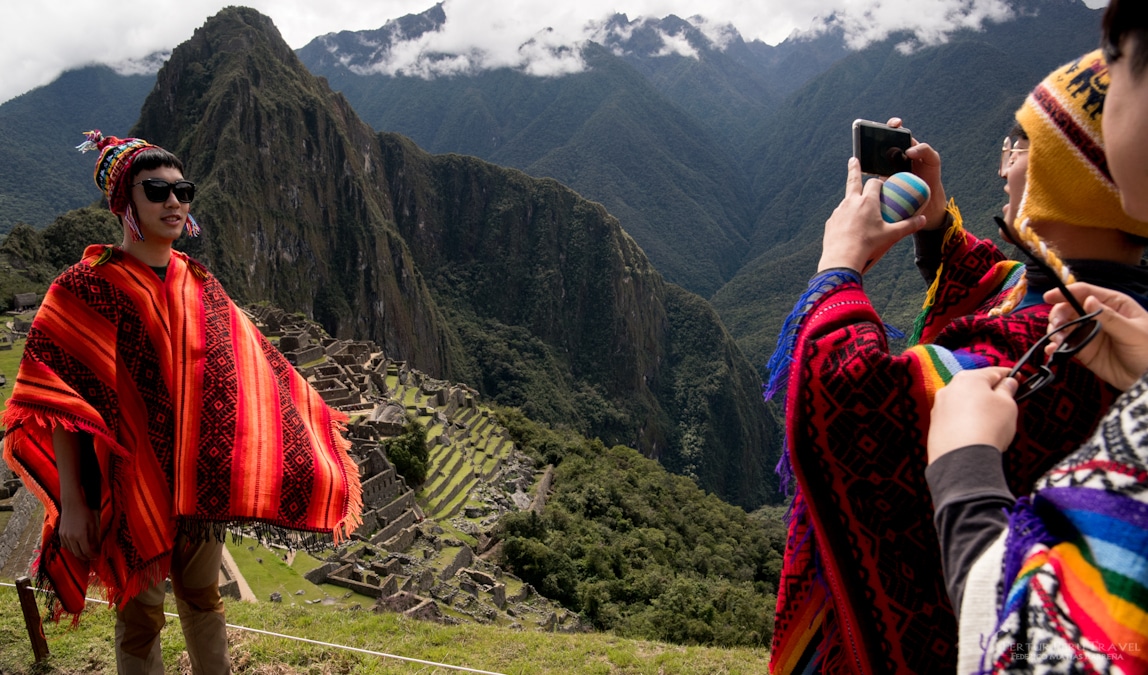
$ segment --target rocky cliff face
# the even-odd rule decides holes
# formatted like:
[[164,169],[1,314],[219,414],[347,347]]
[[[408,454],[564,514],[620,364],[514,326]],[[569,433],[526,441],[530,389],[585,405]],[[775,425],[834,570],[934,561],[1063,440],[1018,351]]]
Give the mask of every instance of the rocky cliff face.
[[173,53],[142,109],[140,122],[133,133],[170,149],[185,159],[187,177],[197,181],[201,192],[192,210],[204,227],[203,239],[186,241],[187,250],[209,266],[239,302],[265,300],[319,320],[336,337],[366,337],[428,372],[450,372],[450,336],[404,242],[393,229],[390,205],[382,188],[388,182],[375,134],[357,118],[345,100],[307,72],[267,18],[251,10],[228,9],[210,20]]
[[399,135],[374,134],[323,81],[307,72],[267,18],[250,9],[229,8],[206,22],[161,71],[133,132],[180,154],[201,191],[192,211],[204,226],[204,237],[185,243],[241,302],[264,299],[316,319],[334,336],[372,339],[389,353],[434,376],[464,381],[498,402],[518,406],[541,421],[568,425],[606,441],[634,446],[737,503],[752,507],[775,497],[767,469],[776,459],[776,430],[761,401],[754,371],[703,300],[667,283],[613,217],[560,184],[458,155],[430,156]]

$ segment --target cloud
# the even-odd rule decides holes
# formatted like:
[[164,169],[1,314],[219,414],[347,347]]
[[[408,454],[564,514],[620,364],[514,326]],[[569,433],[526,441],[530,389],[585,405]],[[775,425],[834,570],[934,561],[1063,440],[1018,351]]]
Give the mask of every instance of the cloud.
[[[585,0],[568,3],[534,0],[446,0],[447,23],[439,33],[408,41],[391,52],[383,67],[410,74],[465,73],[484,68],[510,67],[541,76],[556,76],[582,68],[577,49],[619,11],[634,19],[675,15],[689,20],[716,46],[728,44],[731,25],[747,40],[759,39],[773,45],[794,34],[814,31],[828,19],[843,30],[852,46],[858,47],[903,29],[916,35],[902,46],[907,51],[945,40],[953,29],[1008,19],[1007,0],[688,0]],[[4,2],[0,7],[0,73],[0,103],[31,88],[49,83],[65,70],[93,63],[115,64],[119,68],[151,68],[147,55],[168,51],[190,38],[194,30],[226,5],[230,0],[184,0],[158,3],[154,0],[53,0],[49,2]],[[244,3],[270,16],[290,46],[297,48],[326,33],[377,29],[391,19],[428,10],[435,0],[248,0]],[[687,53],[692,49],[680,36],[666,35],[662,38],[666,53]],[[1092,7],[1102,6],[1107,0],[1085,0]]]
[[372,65],[351,68],[358,73],[378,72],[393,75],[407,75],[427,78],[442,75],[470,74],[488,69],[511,68],[538,76],[556,76],[580,71],[584,68],[579,49],[586,39],[586,23],[573,8],[557,8],[543,15],[536,11],[537,3],[532,0],[509,1],[500,4],[496,12],[480,3],[456,0],[447,0],[444,4],[446,20],[439,30],[400,39]]
[[[745,38],[777,42],[780,38],[770,33],[780,26],[789,30],[785,35],[811,34],[830,29],[841,29],[850,48],[858,49],[902,30],[914,35],[899,46],[905,52],[945,41],[951,32],[965,28],[979,29],[989,22],[1001,22],[1014,18],[1008,0],[770,0],[753,4],[723,5],[722,0],[711,1],[703,14],[688,15],[682,10],[697,9],[692,0],[633,0],[645,13],[626,24],[610,20],[614,13],[598,0],[580,4],[564,3],[541,12],[536,0],[504,0],[497,10],[472,0],[443,0],[445,21],[438,30],[398,39],[371,64],[352,67],[355,72],[413,76],[427,78],[468,74],[490,69],[509,68],[540,76],[557,76],[580,71],[584,66],[579,54],[587,41],[622,42],[646,17],[685,16],[706,38],[713,48],[723,49],[740,34]],[[699,54],[684,32],[654,30],[662,44],[657,56],[677,55],[694,58]]]
[[171,50],[163,50],[141,58],[130,58],[106,64],[117,74],[125,76],[142,75],[155,75],[171,55]]
[[894,32],[909,31],[915,35],[899,46],[905,52],[924,46],[946,42],[952,32],[963,28],[979,29],[989,22],[1000,23],[1014,18],[1014,12],[1007,0],[934,0],[928,10],[924,10],[923,3],[918,0],[850,0],[840,9],[825,18],[821,26],[839,28],[843,31],[848,46],[857,50],[873,42],[883,40]]

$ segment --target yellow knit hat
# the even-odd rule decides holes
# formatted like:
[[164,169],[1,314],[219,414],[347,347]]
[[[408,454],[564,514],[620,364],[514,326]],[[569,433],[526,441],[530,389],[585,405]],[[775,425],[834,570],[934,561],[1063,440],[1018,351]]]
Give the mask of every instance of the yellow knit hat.
[[1026,189],[1017,214],[1018,223],[1046,221],[1057,221],[1084,227],[1115,229],[1139,236],[1148,236],[1148,223],[1132,219],[1124,213],[1118,190],[1109,172],[1102,139],[1101,118],[1109,82],[1108,68],[1099,49],[1055,70],[1032,91],[1015,115],[1030,140]]

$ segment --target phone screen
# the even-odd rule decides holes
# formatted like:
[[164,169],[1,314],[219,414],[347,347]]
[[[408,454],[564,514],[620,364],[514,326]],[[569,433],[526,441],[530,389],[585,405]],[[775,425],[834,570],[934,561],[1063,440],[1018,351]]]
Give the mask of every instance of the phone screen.
[[911,171],[911,160],[904,154],[911,144],[911,133],[907,129],[890,127],[886,125],[864,120],[856,120],[853,124],[853,154],[859,159],[862,172],[887,177],[902,171]]

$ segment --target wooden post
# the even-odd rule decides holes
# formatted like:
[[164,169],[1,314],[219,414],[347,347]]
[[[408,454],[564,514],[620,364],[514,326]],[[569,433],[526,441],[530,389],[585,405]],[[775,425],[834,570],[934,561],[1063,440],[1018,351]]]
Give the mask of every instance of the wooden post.
[[44,633],[33,590],[28,577],[24,576],[17,579],[16,584],[19,599],[35,658],[35,662],[39,663],[50,654]]

